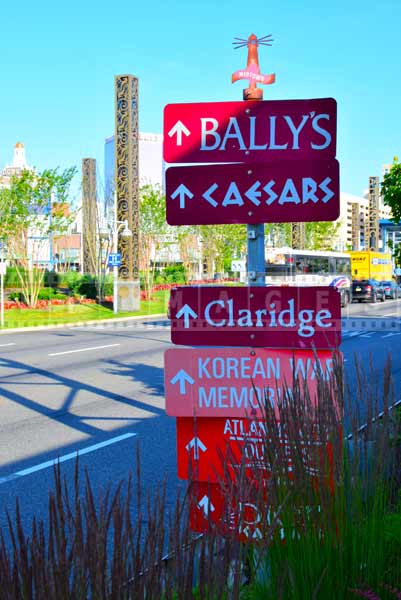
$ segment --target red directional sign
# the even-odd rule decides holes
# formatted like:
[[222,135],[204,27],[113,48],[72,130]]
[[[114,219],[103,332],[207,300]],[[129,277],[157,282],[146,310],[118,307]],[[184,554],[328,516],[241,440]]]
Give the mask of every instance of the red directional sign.
[[304,100],[254,101],[177,104],[167,105],[164,110],[164,160],[168,163],[213,163],[236,162],[264,162],[273,160],[316,159],[327,159],[334,158],[336,154],[336,101],[331,98]]
[[171,416],[188,417],[220,417],[244,418],[247,414],[258,419],[262,417],[260,402],[266,397],[275,409],[278,418],[277,402],[282,399],[284,386],[292,388],[294,379],[299,381],[302,386],[306,382],[312,403],[315,399],[319,374],[328,379],[333,369],[333,353],[328,350],[290,350],[259,348],[224,348],[168,349],[164,355],[165,375],[166,413]]
[[[223,480],[227,472],[234,480],[238,474],[241,467],[245,467],[247,476],[251,478],[266,477],[271,473],[273,466],[268,462],[274,457],[273,453],[266,455],[267,443],[273,449],[276,442],[277,430],[271,440],[265,419],[253,419],[244,417],[240,418],[177,418],[177,447],[178,477],[185,480],[191,475],[198,481],[206,481],[217,482]],[[302,456],[306,468],[311,474],[315,474],[315,468],[311,461],[311,453],[308,445],[304,444]],[[290,442],[287,435],[283,432],[280,442],[285,446],[289,475],[292,471],[291,452]],[[297,447],[297,455],[302,448]]]
[[341,307],[340,294],[335,287],[265,287],[187,286],[172,289],[170,298],[171,338],[174,344],[192,345],[235,346],[250,345],[260,347],[297,348],[336,348],[341,342]]
[[166,171],[167,222],[172,225],[280,222],[302,222],[334,220],[338,218],[340,209],[339,198],[339,163],[333,159],[328,161],[283,161],[264,164],[214,165],[171,167]]
[[224,490],[222,486],[216,483],[195,482],[190,485],[189,494],[191,503],[190,510],[190,526],[192,530],[202,532],[207,531],[211,528],[216,528],[223,535],[234,535],[243,541],[256,541],[260,540],[269,533],[273,515],[271,507],[265,502],[257,501],[251,496],[258,496],[250,492],[249,497],[240,499],[232,497],[228,489]]

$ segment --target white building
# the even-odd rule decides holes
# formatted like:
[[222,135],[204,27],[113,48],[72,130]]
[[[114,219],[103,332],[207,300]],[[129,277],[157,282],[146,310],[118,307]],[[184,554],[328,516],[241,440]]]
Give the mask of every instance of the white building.
[[[336,222],[340,224],[337,236],[336,250],[343,251],[348,249],[352,249],[353,243],[352,231],[353,225],[352,214],[354,205],[359,215],[359,226],[360,236],[358,249],[366,249],[365,244],[365,231],[367,230],[369,213],[368,191],[362,196],[358,196],[342,192],[340,194],[340,215]],[[379,206],[379,219],[389,219],[391,216],[391,209],[385,205],[380,197]]]
[[23,170],[33,170],[32,167],[28,166],[26,159],[24,143],[18,141],[15,145],[14,150],[13,161],[11,165],[6,165],[3,169],[0,174],[0,188],[8,188],[11,183],[11,179],[13,176],[17,176],[21,174]]

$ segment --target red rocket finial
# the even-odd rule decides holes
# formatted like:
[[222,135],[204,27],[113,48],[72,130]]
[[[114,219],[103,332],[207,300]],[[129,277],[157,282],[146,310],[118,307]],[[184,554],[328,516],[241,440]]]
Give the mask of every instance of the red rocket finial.
[[243,70],[239,70],[232,74],[232,83],[242,79],[249,79],[249,87],[244,90],[244,99],[262,99],[263,95],[263,90],[255,85],[258,83],[266,85],[275,83],[275,74],[265,75],[261,74],[260,70],[258,54],[258,46],[261,45],[271,46],[272,39],[270,34],[261,38],[257,38],[256,34],[251,34],[247,40],[236,38],[233,43],[235,49],[247,46],[248,48],[248,59],[246,68]]

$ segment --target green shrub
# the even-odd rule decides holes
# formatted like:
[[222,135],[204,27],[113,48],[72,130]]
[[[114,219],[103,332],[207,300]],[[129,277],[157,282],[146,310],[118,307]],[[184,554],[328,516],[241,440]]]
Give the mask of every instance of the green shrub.
[[38,300],[51,300],[55,295],[55,290],[51,287],[43,287],[39,292],[38,296]]
[[18,292],[13,292],[9,294],[9,299],[15,301],[23,301],[23,294],[24,293],[16,291]]
[[59,280],[60,278],[58,273],[54,271],[45,270],[44,279],[43,283],[45,288],[57,288],[59,284]]
[[6,276],[5,274],[4,283],[4,287],[7,288],[19,288],[21,287],[21,283],[15,267],[7,267]]
[[113,294],[113,279],[111,276],[107,276],[104,282],[103,294],[106,296],[114,295]]
[[59,287],[66,287],[73,291],[74,287],[82,276],[79,272],[75,271],[68,271],[59,274]]
[[73,286],[73,290],[74,294],[77,294],[81,296],[92,299],[96,299],[97,293],[96,280],[94,276],[87,274],[83,274],[85,275],[80,275],[76,281]]
[[[95,276],[88,274],[80,274],[71,272],[68,278],[64,278],[64,281],[76,296],[85,296],[86,298],[95,299],[98,297],[98,290],[97,279]],[[103,296],[112,295],[113,293],[113,280],[111,276],[106,276],[103,282],[103,288],[102,292]]]
[[186,283],[185,271],[182,264],[175,264],[166,266],[163,270],[159,270],[155,272],[155,276],[154,281],[155,284],[174,283]]

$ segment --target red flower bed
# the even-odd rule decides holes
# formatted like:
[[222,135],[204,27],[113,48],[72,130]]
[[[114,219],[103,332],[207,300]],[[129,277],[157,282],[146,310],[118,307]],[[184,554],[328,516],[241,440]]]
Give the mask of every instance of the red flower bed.
[[[81,304],[96,304],[96,300],[83,298],[80,301],[73,297],[67,297],[64,299],[39,300],[35,308],[38,309],[43,309],[49,306],[55,306]],[[158,291],[166,291],[178,286],[185,285],[199,285],[212,283],[217,285],[221,282],[228,281],[237,281],[233,278],[228,278],[217,281],[213,279],[193,280],[186,284],[171,283],[159,284],[152,287],[151,293]],[[24,303],[19,301],[13,301],[9,300],[4,303],[4,309],[8,310],[16,308],[21,309],[32,309]],[[146,291],[142,290],[140,292],[140,299],[144,300],[152,301],[156,298],[147,296]],[[113,303],[113,296],[105,296],[105,301]]]
[[[89,304],[95,303],[95,300],[85,299],[80,301],[72,297],[67,297],[64,299],[38,300],[35,309],[44,309],[50,306],[73,305],[80,303],[85,304]],[[32,307],[30,307],[25,303],[18,301],[13,301],[9,300],[4,303],[4,309],[7,310],[18,308],[16,309],[28,309],[32,310]]]

